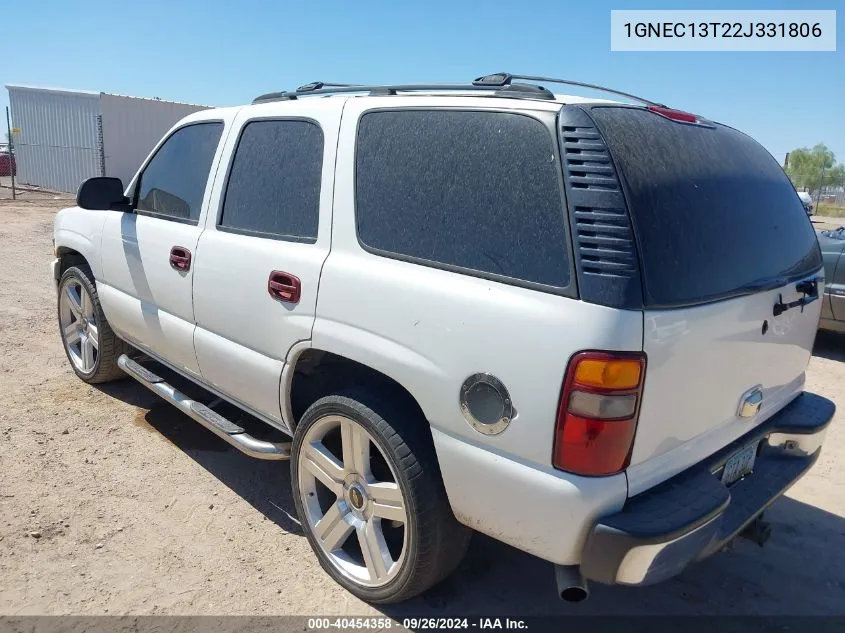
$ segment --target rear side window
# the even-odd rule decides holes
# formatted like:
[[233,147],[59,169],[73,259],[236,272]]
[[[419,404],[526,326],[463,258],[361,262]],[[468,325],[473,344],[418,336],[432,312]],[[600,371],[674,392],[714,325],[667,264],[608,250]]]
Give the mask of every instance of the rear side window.
[[202,202],[212,163],[223,129],[223,124],[218,122],[192,124],[178,129],[164,142],[142,172],[138,186],[137,209],[170,219],[196,223],[200,215]]
[[295,241],[315,242],[317,235],[323,152],[323,132],[317,124],[300,120],[267,120],[250,122],[244,127],[234,155],[223,206],[220,227],[234,231]]
[[640,252],[647,306],[666,307],[694,304],[777,286],[818,271],[822,264],[815,234],[805,211],[788,178],[770,154],[750,137],[723,125],[692,125],[675,122],[639,108],[595,107],[591,110],[622,176]]
[[359,124],[356,155],[356,213],[359,238],[364,246],[382,253],[442,267],[472,271],[483,276],[500,277],[562,288],[568,285],[570,277],[560,180],[561,176],[552,136],[545,123],[528,116],[509,113],[442,110],[375,111],[364,115]]

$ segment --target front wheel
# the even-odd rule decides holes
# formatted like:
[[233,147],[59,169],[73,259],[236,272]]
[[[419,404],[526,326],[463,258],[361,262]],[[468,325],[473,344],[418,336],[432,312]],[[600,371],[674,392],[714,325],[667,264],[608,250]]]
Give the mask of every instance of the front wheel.
[[397,402],[360,391],[323,397],[308,408],[296,429],[292,449],[292,487],[299,518],[310,544],[325,571],[350,592],[364,600],[376,603],[400,602],[421,593],[447,576],[462,559],[471,532],[454,519],[443,489],[426,421],[412,415]]
[[100,383],[126,377],[117,365],[117,359],[126,350],[126,346],[114,333],[110,327],[100,304],[92,273],[86,266],[71,266],[63,274],[59,282],[58,309],[58,319],[64,349],[74,371],[81,379],[90,384]]

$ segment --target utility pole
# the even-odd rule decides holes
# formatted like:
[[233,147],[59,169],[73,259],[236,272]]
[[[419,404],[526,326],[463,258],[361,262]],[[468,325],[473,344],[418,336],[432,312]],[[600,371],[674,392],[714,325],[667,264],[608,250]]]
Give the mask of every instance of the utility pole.
[[815,207],[817,213],[818,211],[819,205],[823,183],[824,174],[826,167],[822,166],[818,189]]
[[6,114],[8,137],[9,163],[9,167],[11,178],[12,200],[16,199],[15,178],[16,164],[13,149],[14,145],[13,144],[12,132],[10,122],[9,106],[6,106]]

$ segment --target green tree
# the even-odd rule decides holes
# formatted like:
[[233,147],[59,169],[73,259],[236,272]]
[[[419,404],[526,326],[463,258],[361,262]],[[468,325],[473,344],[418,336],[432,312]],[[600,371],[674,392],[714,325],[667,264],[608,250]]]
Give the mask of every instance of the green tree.
[[814,192],[818,190],[819,186],[840,186],[845,185],[845,165],[836,163],[836,156],[825,144],[819,143],[811,149],[805,148],[796,149],[790,152],[786,171],[796,188],[808,190]]

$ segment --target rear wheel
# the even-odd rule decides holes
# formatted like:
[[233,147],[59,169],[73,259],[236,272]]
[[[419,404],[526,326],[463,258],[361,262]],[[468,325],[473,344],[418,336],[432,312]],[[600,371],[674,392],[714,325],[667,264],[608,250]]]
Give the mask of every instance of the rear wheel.
[[117,365],[117,359],[125,350],[126,346],[112,331],[101,307],[91,272],[86,266],[72,266],[64,272],[59,282],[58,311],[58,318],[64,349],[74,371],[81,379],[90,384],[99,383],[126,377]]
[[296,429],[292,450],[292,480],[295,503],[304,531],[323,568],[348,591],[369,602],[383,603],[398,602],[415,596],[446,577],[463,558],[471,531],[456,522],[446,499],[427,429],[425,420],[408,419],[408,412],[392,400],[378,398],[362,391],[323,397],[308,408]]

